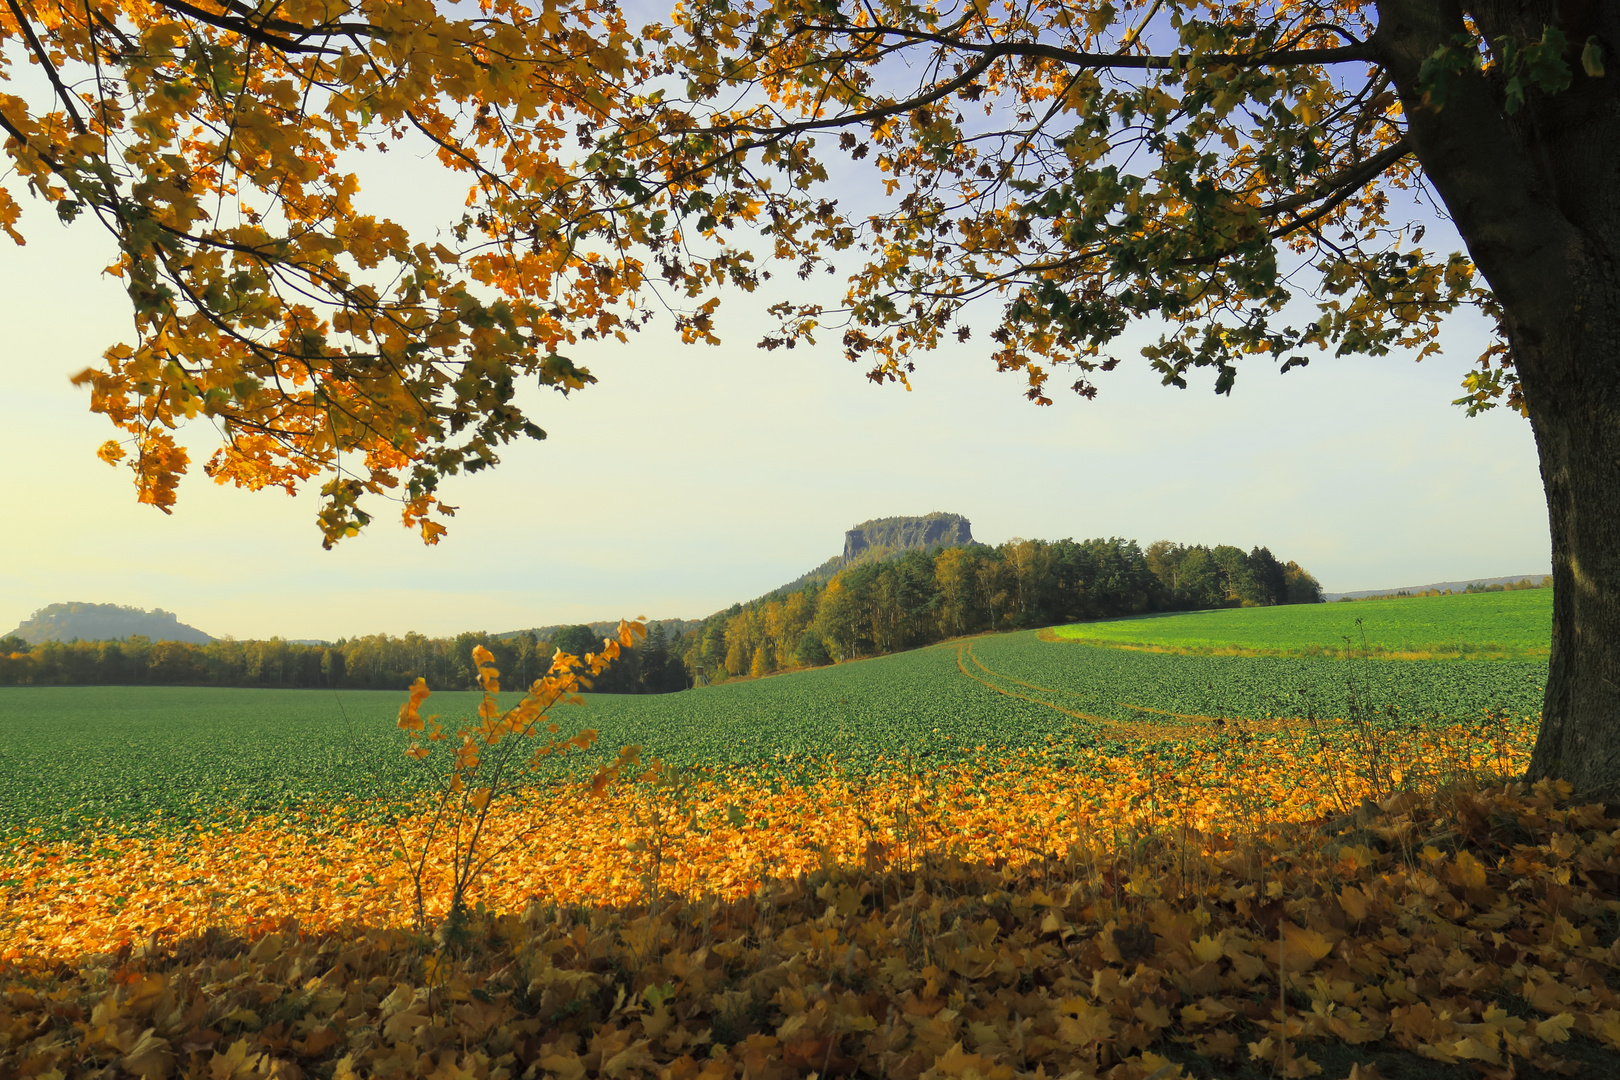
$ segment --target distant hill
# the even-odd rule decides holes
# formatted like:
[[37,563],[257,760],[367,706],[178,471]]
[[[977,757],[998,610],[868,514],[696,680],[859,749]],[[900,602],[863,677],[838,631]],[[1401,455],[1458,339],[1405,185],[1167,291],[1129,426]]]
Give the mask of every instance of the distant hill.
[[1541,573],[1442,582],[1424,585],[1345,592],[1323,592],[1323,601],[1332,602],[1342,599],[1362,599],[1372,597],[1390,596],[1399,593],[1417,594],[1431,590],[1441,592],[1448,590],[1460,593],[1470,586],[1508,585],[1527,580],[1538,584],[1548,575],[1546,571]]
[[88,641],[119,640],[141,634],[153,641],[177,641],[205,645],[214,639],[207,633],[179,622],[176,614],[161,609],[147,610],[119,605],[74,602],[53,604],[39,610],[6,636],[16,636],[34,646],[47,641]]

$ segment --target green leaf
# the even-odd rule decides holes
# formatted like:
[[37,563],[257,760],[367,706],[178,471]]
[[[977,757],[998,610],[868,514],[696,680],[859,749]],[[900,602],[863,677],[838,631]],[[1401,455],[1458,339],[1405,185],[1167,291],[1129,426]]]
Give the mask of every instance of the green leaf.
[[1605,73],[1603,58],[1603,48],[1595,36],[1587,39],[1581,55],[1581,66],[1586,75],[1593,77],[1602,77]]
[[1436,109],[1442,108],[1456,80],[1466,72],[1477,70],[1479,64],[1478,41],[1468,34],[1458,34],[1423,60],[1420,66],[1418,85],[1429,105]]
[[1524,48],[1524,71],[1539,89],[1546,93],[1558,93],[1570,86],[1572,71],[1563,56],[1569,44],[1564,34],[1554,26],[1547,26],[1539,42]]
[[1504,109],[1510,115],[1516,114],[1524,105],[1524,81],[1519,75],[1508,80],[1504,92]]

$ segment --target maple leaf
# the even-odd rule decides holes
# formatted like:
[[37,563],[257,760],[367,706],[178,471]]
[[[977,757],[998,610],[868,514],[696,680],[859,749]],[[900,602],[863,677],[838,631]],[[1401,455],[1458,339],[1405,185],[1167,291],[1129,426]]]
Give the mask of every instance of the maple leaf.
[[1193,956],[1202,963],[1212,963],[1218,961],[1224,952],[1220,943],[1206,934],[1191,943],[1189,948]]
[[1556,1043],[1568,1041],[1575,1022],[1574,1018],[1569,1012],[1564,1012],[1537,1023],[1534,1028],[1536,1037],[1545,1043]]
[[1279,1074],[1292,1080],[1320,1074],[1322,1070],[1320,1065],[1308,1057],[1298,1054],[1292,1041],[1280,1040],[1268,1035],[1258,1042],[1250,1042],[1247,1047],[1253,1059],[1269,1063]]
[[413,1000],[387,1017],[382,1026],[382,1034],[391,1041],[400,1043],[409,1042],[419,1030],[431,1021],[425,1000]]
[[1431,1044],[1421,1045],[1417,1048],[1419,1053],[1446,1062],[1453,1062],[1461,1060],[1472,1060],[1495,1064],[1500,1063],[1502,1059],[1500,1050],[1495,1041],[1485,1042],[1473,1036],[1466,1036],[1457,1040],[1449,1040]]
[[158,1037],[155,1029],[147,1028],[135,1043],[124,1055],[119,1064],[124,1071],[147,1080],[159,1080],[168,1076],[174,1066],[174,1055],[168,1040]]
[[1081,1046],[1104,1042],[1112,1037],[1113,1025],[1108,1011],[1093,1005],[1081,998],[1068,998],[1059,1004],[1057,1010],[1059,1014],[1057,1025],[1058,1037],[1067,1044]]
[[1331,939],[1314,929],[1302,928],[1290,921],[1284,920],[1280,925],[1282,932],[1281,958],[1286,971],[1293,973],[1303,972],[1325,957],[1332,951],[1333,943]]
[[235,1041],[224,1054],[215,1052],[209,1060],[209,1075],[212,1080],[251,1080],[258,1076],[261,1066],[269,1056],[263,1053],[251,1054],[248,1039],[242,1038]]
[[1455,884],[1468,889],[1483,889],[1487,881],[1485,867],[1469,851],[1463,850],[1456,853],[1453,863],[1447,870],[1447,878]]
[[656,1061],[645,1052],[651,1044],[651,1039],[643,1039],[630,1044],[604,1060],[599,1068],[601,1074],[615,1080],[619,1080],[632,1071],[640,1071],[657,1065]]
[[997,1063],[980,1055],[964,1053],[962,1042],[958,1041],[942,1055],[937,1056],[932,1067],[921,1074],[920,1080],[937,1080],[941,1077],[957,1077],[963,1080],[1012,1080],[1015,1072],[1011,1066]]

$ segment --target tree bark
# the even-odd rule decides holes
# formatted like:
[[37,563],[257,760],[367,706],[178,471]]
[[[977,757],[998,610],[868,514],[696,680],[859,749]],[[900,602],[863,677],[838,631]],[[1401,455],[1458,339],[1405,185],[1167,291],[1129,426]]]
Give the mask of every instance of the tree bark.
[[[1469,13],[1487,39],[1537,40],[1547,25],[1559,25],[1571,42],[1572,86],[1554,95],[1532,90],[1523,109],[1507,114],[1500,85],[1482,73],[1465,74],[1438,107],[1425,103],[1419,72],[1423,60],[1465,30],[1461,7],[1453,0],[1381,0],[1375,45],[1401,96],[1415,153],[1504,311],[1504,326],[1538,448],[1551,528],[1554,605],[1550,665],[1541,727],[1528,777],[1568,779],[1580,796],[1620,802],[1620,258],[1620,10],[1620,5],[1548,0],[1468,4]],[[1604,44],[1609,74],[1595,79],[1580,71],[1579,52],[1589,35]]]

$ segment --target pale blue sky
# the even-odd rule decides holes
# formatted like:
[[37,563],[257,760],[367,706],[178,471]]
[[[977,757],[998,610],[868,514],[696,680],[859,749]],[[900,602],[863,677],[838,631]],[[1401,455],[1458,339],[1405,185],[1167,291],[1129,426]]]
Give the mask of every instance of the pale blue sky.
[[[0,530],[0,632],[50,602],[78,600],[165,608],[213,635],[333,638],[375,631],[449,633],[621,616],[698,617],[765,592],[839,552],[845,528],[869,517],[945,510],[967,515],[979,540],[1104,536],[1267,545],[1281,558],[1299,560],[1332,591],[1545,571],[1550,563],[1545,507],[1528,423],[1502,410],[1471,420],[1449,403],[1481,342],[1477,324],[1453,323],[1442,358],[1321,359],[1284,377],[1259,364],[1241,374],[1233,397],[1162,388],[1139,361],[1103,378],[1093,403],[1058,394],[1053,408],[1037,408],[987,358],[986,335],[923,359],[912,392],[870,384],[828,336],[820,347],[768,353],[755,349],[765,300],[729,293],[720,309],[723,347],[683,346],[662,328],[619,345],[572,350],[602,381],[572,398],[535,397],[535,417],[552,438],[508,449],[497,471],[449,481],[444,497],[462,508],[445,543],[426,549],[382,506],[369,533],[322,551],[311,498],[217,488],[198,472],[184,485],[173,517],[136,504],[126,470],[102,465],[93,450],[113,433],[67,379],[131,333],[126,300],[116,282],[99,275],[111,249],[91,220],[69,230],[25,196],[26,249],[0,239],[0,280],[10,313],[0,357],[0,482],[7,528]],[[418,231],[460,208],[459,187],[396,152],[368,193]],[[205,460],[214,432],[198,426],[188,438]],[[1437,224],[1428,244],[1450,251]],[[993,305],[975,320],[987,330]]]

